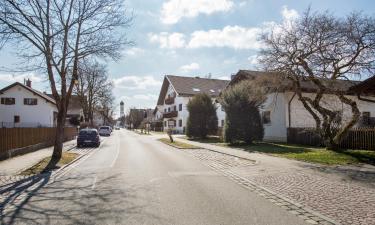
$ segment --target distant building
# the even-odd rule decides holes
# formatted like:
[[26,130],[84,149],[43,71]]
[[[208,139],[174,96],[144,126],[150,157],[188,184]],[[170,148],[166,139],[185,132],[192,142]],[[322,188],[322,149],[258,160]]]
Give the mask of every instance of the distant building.
[[124,110],[124,103],[122,100],[120,103],[120,117],[123,117],[125,115]]
[[[176,133],[185,133],[187,120],[189,115],[187,108],[187,105],[190,99],[195,95],[201,93],[206,93],[211,97],[214,102],[224,88],[229,84],[229,80],[212,79],[196,77],[188,77],[169,75],[165,75],[163,83],[160,92],[157,104],[157,109],[153,110],[157,120],[162,114],[162,119],[164,128],[172,127]],[[216,102],[217,106],[218,127],[223,127],[225,117],[225,113],[222,109],[220,104]]]

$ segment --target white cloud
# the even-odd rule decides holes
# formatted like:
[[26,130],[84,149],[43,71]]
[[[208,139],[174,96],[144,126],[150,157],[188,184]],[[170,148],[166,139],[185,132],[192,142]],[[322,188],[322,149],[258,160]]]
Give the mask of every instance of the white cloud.
[[285,4],[282,8],[281,14],[283,18],[284,21],[291,21],[297,19],[299,17],[299,13],[296,10],[292,9],[288,9],[288,8]]
[[214,79],[226,80],[230,80],[230,77],[226,76],[221,76]]
[[153,43],[159,43],[160,47],[163,48],[168,48],[172,49],[177,48],[181,48],[185,46],[186,45],[185,36],[184,34],[175,32],[176,33],[171,33],[163,32],[159,34],[150,33],[148,34],[149,38],[149,40]]
[[134,99],[145,100],[155,100],[155,102],[158,98],[158,95],[152,94],[137,94],[139,95],[134,95],[133,97]]
[[122,88],[132,90],[143,90],[147,89],[151,87],[160,87],[162,83],[160,80],[156,80],[154,77],[150,76],[124,76],[124,77],[113,79],[113,81],[115,85],[115,87],[120,88]]
[[124,51],[125,54],[129,56],[133,56],[141,54],[144,52],[144,49],[139,48],[135,47],[128,49]]
[[166,24],[174,24],[178,22],[181,18],[185,17],[192,18],[197,16],[200,14],[204,14],[209,15],[215,12],[226,12],[230,10],[234,5],[233,1],[229,0],[169,0],[163,4],[161,12],[161,21]]
[[258,56],[257,55],[253,55],[249,57],[248,58],[248,59],[250,63],[250,64],[255,65],[257,65],[259,63]]
[[40,76],[33,73],[27,73],[23,74],[17,74],[19,75],[13,74],[0,74],[0,81],[7,82],[18,82],[23,83],[24,79],[29,79],[33,82],[34,82],[38,83],[43,81],[43,78]]
[[197,63],[193,62],[193,63],[181,66],[180,69],[181,71],[185,72],[189,72],[191,71],[200,69],[200,65]]
[[220,30],[196,31],[192,33],[191,38],[188,45],[189,48],[212,47],[227,47],[237,49],[259,49],[261,46],[260,42],[257,40],[259,35],[261,34],[261,29],[256,27],[249,28],[238,26],[227,26]]
[[282,22],[278,23],[274,21],[265,22],[256,27],[243,27],[238,25],[230,26],[226,26],[222,29],[200,30],[195,31],[189,35],[186,35],[182,33],[173,33],[163,32],[159,34],[150,33],[149,38],[152,43],[158,43],[161,48],[177,49],[180,48],[188,48],[192,49],[206,47],[224,47],[236,49],[250,49],[257,50],[261,48],[262,44],[258,37],[264,32],[271,29],[275,32],[281,32],[280,25],[291,25],[293,21],[299,17],[298,12],[294,9],[290,9],[286,6],[283,6],[281,12],[282,18]]

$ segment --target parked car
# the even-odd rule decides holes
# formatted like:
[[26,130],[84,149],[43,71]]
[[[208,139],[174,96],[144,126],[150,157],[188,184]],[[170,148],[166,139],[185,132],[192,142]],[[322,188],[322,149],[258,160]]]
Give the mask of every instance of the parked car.
[[120,130],[120,127],[119,126],[115,126],[115,130]]
[[110,135],[112,131],[110,127],[108,126],[101,126],[99,129],[99,135],[104,136],[110,136]]
[[77,147],[88,146],[88,145],[98,147],[100,146],[100,138],[97,130],[95,129],[90,129],[86,128],[79,131],[78,137],[77,140]]

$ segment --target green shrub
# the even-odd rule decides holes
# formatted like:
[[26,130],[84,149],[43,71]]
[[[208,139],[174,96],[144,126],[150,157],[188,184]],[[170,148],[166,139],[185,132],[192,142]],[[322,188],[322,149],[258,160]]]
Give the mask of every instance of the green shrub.
[[264,135],[264,131],[259,109],[266,99],[266,92],[262,89],[256,86],[250,81],[242,81],[240,83],[228,88],[222,93],[220,101],[226,114],[226,118],[224,130],[224,140],[229,143],[242,142],[249,144],[256,140],[262,140]]
[[186,136],[194,138],[196,137],[201,138],[206,138],[208,134],[216,133],[218,128],[218,122],[215,103],[212,101],[211,97],[206,94],[202,93],[196,95],[191,99],[187,105],[187,108],[189,112],[189,116],[187,121]]

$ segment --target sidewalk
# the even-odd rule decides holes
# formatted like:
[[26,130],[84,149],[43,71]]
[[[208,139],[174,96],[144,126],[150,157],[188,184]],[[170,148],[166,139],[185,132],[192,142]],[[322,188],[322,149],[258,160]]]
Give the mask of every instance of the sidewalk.
[[[15,175],[24,170],[34,165],[44,158],[52,155],[53,149],[53,145],[52,147],[44,148],[33,152],[18,156],[2,161],[0,161],[0,176],[8,176]],[[72,140],[70,141],[64,142],[63,152],[64,151],[68,150],[76,146],[76,140]]]
[[256,185],[272,192],[332,219],[341,224],[353,224],[360,225],[375,224],[375,181],[375,167],[370,165],[348,166],[327,166],[302,162],[283,158],[275,157],[265,154],[247,152],[240,149],[236,149],[210,144],[195,142],[176,137],[180,141],[214,151],[252,160],[256,161],[255,165],[251,166],[235,166],[227,169],[228,172],[235,174],[246,179]]

